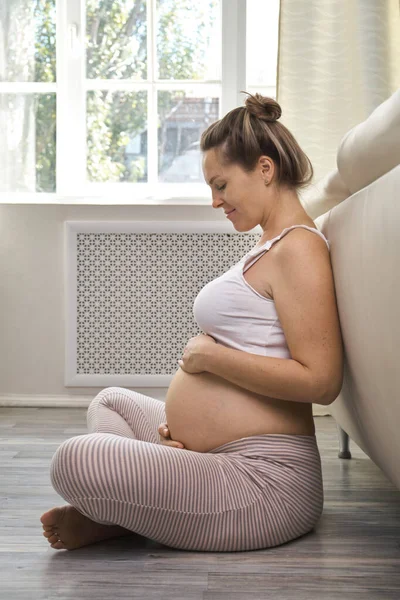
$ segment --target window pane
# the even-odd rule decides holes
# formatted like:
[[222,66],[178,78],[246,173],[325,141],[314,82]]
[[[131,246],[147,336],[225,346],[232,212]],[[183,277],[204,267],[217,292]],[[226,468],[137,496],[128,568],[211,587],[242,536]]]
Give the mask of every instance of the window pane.
[[159,79],[192,79],[221,80],[221,37],[220,0],[179,0],[157,0],[157,70]]
[[86,0],[86,27],[87,37],[86,46],[87,78],[92,79],[142,79],[147,77],[147,21],[146,0]]
[[200,141],[201,133],[213,122],[219,119],[219,99],[217,98],[195,96],[183,91],[159,91],[158,96],[159,127],[158,132],[159,182],[204,182],[201,164],[202,160],[200,149]]
[[147,92],[115,92],[99,90],[87,92],[87,169],[88,179],[93,182],[147,182]]
[[55,43],[55,29],[56,25],[55,12],[55,0],[13,0],[13,2],[3,0],[0,4],[0,37],[1,41],[0,56],[0,81],[19,82],[54,82],[56,78],[55,59],[56,54]]
[[[260,86],[265,88],[276,87],[277,54],[278,50],[279,8],[280,0],[246,0],[247,4],[246,33],[246,38],[247,54],[246,61],[247,83],[246,89],[251,86],[256,87]],[[264,90],[256,90],[262,94]]]
[[56,101],[55,94],[0,94],[0,191],[19,192],[55,192],[56,140]]

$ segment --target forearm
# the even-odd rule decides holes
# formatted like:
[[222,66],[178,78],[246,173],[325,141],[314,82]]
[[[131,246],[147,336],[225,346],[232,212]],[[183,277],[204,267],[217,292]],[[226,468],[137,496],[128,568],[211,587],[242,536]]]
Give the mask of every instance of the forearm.
[[283,359],[271,357],[266,357],[225,347],[220,344],[210,345],[210,350],[204,360],[205,370],[231,382],[243,388],[264,396],[296,402],[313,403],[323,403],[322,397],[317,391],[309,370],[299,362],[292,359]]

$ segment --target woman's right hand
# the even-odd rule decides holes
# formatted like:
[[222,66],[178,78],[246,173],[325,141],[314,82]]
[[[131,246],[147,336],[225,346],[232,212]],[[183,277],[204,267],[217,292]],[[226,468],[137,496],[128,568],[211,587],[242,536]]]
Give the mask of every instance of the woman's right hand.
[[172,440],[171,439],[169,429],[167,423],[161,423],[158,428],[158,431],[160,435],[161,439],[161,444],[165,445],[182,449],[184,449],[184,445],[180,442]]

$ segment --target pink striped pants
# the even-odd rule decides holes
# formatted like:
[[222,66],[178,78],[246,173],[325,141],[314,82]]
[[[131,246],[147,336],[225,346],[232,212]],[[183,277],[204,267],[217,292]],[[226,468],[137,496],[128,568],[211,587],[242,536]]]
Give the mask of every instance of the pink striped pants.
[[87,415],[89,434],[74,437],[62,443],[52,458],[50,473],[53,487],[67,502],[95,522],[123,527],[167,546],[184,550],[229,552],[262,549],[279,545],[304,535],[313,528],[321,516],[323,505],[323,486],[320,456],[315,436],[263,434],[240,439],[225,444],[205,453],[168,447],[161,444],[158,429],[159,424],[166,421],[164,402],[124,388],[110,387],[101,391],[90,404]]

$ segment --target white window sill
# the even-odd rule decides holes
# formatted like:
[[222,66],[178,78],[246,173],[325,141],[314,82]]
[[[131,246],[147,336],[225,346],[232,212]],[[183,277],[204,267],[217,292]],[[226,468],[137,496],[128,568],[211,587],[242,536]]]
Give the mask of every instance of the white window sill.
[[63,194],[51,193],[17,192],[9,192],[4,189],[0,191],[0,204],[52,204],[56,205],[63,204],[86,205],[133,205],[148,206],[152,205],[163,206],[176,205],[180,206],[191,205],[211,205],[212,201],[211,190],[205,183],[179,184],[164,183],[160,184],[130,184],[91,184],[79,194],[72,191]]
[[141,197],[136,197],[120,195],[106,196],[63,196],[55,194],[31,194],[5,193],[0,195],[0,204],[20,204],[41,205],[45,204],[56,205],[110,205],[114,206],[121,205],[154,206],[211,206],[211,196],[205,197]]

